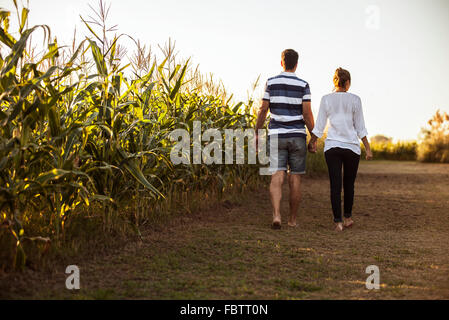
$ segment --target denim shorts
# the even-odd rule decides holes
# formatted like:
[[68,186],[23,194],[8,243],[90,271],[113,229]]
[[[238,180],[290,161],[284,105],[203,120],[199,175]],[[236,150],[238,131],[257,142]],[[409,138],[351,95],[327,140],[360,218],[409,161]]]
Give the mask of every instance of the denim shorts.
[[[306,168],[306,157],[307,153],[306,138],[304,137],[290,137],[286,138],[278,137],[278,141],[277,154],[270,151],[269,149],[270,159],[270,172],[273,173],[277,171],[289,171],[290,174],[305,174]],[[269,145],[271,150],[272,139],[273,140],[271,135],[269,138]]]

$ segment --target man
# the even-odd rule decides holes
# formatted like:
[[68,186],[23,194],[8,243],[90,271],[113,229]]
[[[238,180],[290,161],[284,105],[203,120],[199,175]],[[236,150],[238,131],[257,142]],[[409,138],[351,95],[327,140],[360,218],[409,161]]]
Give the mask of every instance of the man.
[[[278,142],[277,152],[270,153],[270,171],[272,175],[270,186],[270,196],[273,209],[273,218],[272,229],[281,229],[281,221],[280,204],[282,196],[282,186],[287,170],[290,193],[290,214],[287,226],[295,227],[297,213],[301,199],[300,181],[300,175],[305,173],[306,159],[306,141],[307,135],[305,127],[311,132],[314,127],[314,120],[311,108],[311,96],[309,86],[307,82],[297,77],[295,73],[298,62],[298,53],[292,49],[282,51],[281,65],[285,71],[280,74],[268,79],[262,103],[258,113],[256,132],[263,127],[268,111],[270,111],[270,121],[268,131],[270,145],[276,137]],[[316,148],[316,142],[309,145],[309,151],[314,152]]]

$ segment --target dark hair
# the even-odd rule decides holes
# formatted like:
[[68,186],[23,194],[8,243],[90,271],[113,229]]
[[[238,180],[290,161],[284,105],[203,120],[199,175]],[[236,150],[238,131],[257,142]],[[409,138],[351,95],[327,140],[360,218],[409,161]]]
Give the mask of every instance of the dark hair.
[[334,86],[337,87],[344,88],[346,84],[346,80],[347,81],[351,82],[351,77],[349,71],[346,70],[340,67],[337,69],[336,70],[333,79]]
[[298,54],[295,50],[291,49],[287,49],[282,52],[282,59],[284,66],[284,67],[286,70],[290,70],[294,68],[296,65],[298,61]]

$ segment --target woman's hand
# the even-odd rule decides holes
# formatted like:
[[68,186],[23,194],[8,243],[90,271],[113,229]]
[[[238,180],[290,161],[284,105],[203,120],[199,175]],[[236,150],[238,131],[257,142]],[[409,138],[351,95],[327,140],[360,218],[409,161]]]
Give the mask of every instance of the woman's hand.
[[367,150],[366,151],[366,160],[371,160],[373,159],[373,155],[371,150],[369,149]]
[[373,155],[371,150],[369,142],[366,136],[362,138],[362,141],[364,145],[366,152],[366,160],[371,160],[373,159]]

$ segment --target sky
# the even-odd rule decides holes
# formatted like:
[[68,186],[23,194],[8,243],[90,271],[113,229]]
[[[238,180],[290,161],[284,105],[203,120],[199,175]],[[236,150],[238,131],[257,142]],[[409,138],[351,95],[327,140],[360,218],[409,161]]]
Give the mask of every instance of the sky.
[[[245,100],[253,82],[260,75],[261,85],[256,94],[260,98],[266,79],[281,72],[280,60],[282,50],[293,47],[299,54],[299,62],[296,74],[309,83],[312,94],[312,108],[316,118],[321,97],[332,90],[332,78],[336,67],[343,67],[351,72],[352,84],[350,91],[361,97],[369,136],[383,134],[398,140],[416,139],[421,129],[438,109],[449,112],[449,0],[325,0],[317,1],[295,0],[170,0],[108,0],[111,5],[110,25],[118,24],[118,33],[125,33],[156,49],[158,44],[163,45],[170,38],[176,41],[176,47],[180,57],[191,57],[194,65],[199,64],[202,73],[213,73],[238,100]],[[88,34],[78,15],[85,17],[92,13],[88,5],[97,6],[98,0],[30,0],[30,24],[48,24],[60,43],[71,43],[75,26],[79,40]],[[0,7],[13,8],[12,0],[0,0]]]

